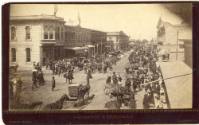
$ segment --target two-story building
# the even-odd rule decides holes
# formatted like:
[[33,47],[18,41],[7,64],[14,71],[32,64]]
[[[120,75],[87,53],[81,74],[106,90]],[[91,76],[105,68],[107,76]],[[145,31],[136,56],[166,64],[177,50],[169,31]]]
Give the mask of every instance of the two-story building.
[[10,17],[10,59],[10,65],[13,65],[18,64],[19,68],[23,67],[24,68],[28,68],[32,67],[32,63],[34,62],[38,62],[44,65],[47,61],[60,58],[63,56],[63,48],[65,36],[64,35],[64,24],[65,22],[63,18],[57,17],[53,15],[35,15],[33,16],[16,16]]
[[73,26],[65,25],[65,42],[64,46],[65,50],[65,55],[66,57],[79,56],[83,56],[87,55],[88,56],[92,56],[103,53],[105,49],[104,48],[104,43],[106,43],[106,33],[104,32],[90,29],[81,27],[79,26]]
[[[65,41],[64,45],[65,51],[65,57],[80,56],[85,56],[85,54],[88,55],[90,50],[91,50],[88,45],[89,45],[93,44],[91,42],[91,30],[84,28],[83,28],[79,26],[73,26],[65,25]],[[90,54],[91,56],[93,52],[91,52]]]
[[161,48],[167,50],[171,53],[175,53],[176,58],[174,59],[179,60],[184,60],[185,57],[183,55],[185,54],[184,45],[184,41],[191,41],[190,44],[192,41],[192,27],[185,23],[177,24],[179,25],[174,25],[168,22],[164,21],[160,18],[157,25],[157,44],[158,42],[161,46],[162,44]]
[[106,52],[106,32],[99,31],[95,30],[91,30],[91,42],[94,47],[94,55],[101,54],[105,52]]
[[128,48],[129,38],[123,31],[119,31],[121,32],[108,32],[107,35],[107,44],[110,44],[108,45],[114,48],[110,48],[116,51],[123,51],[127,49]]
[[[165,21],[160,18],[157,25],[157,42],[163,45],[173,45],[177,46],[178,44],[178,49],[179,51],[183,51],[180,46],[183,46],[183,41],[180,40],[180,36],[182,35],[185,30],[189,30],[190,29],[188,25],[189,24],[184,24],[184,23],[176,25],[174,25],[170,23]],[[176,47],[173,48],[175,49],[170,51],[176,51]]]

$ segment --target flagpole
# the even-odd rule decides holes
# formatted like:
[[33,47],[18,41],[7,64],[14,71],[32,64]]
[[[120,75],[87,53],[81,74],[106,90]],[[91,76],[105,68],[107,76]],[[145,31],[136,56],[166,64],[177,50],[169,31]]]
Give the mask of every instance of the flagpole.
[[56,4],[54,4],[54,16],[56,16],[58,9]]

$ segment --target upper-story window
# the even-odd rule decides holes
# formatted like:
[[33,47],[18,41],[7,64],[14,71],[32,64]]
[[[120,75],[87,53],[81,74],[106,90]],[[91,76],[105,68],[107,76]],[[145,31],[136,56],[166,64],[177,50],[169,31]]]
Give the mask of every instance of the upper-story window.
[[16,27],[12,26],[11,29],[11,40],[15,40],[16,38]]
[[54,40],[55,36],[54,35],[54,27],[52,26],[44,26],[44,30],[43,37],[45,40]]
[[44,35],[43,33],[44,37],[43,35],[44,39],[48,39],[48,27],[46,25],[44,28]]
[[26,35],[25,33],[26,40],[30,40],[31,39],[31,35],[30,30],[31,30],[30,26],[27,26],[25,27],[25,31]]
[[65,33],[65,41],[71,41],[75,40],[75,32],[71,32],[67,31]]
[[112,39],[111,35],[109,38],[108,36],[109,40],[113,40]]
[[56,29],[55,38],[56,40],[60,40],[60,27],[57,27]]
[[65,29],[61,28],[61,38],[63,41],[64,37],[64,30]]
[[54,39],[54,28],[52,27],[50,27],[49,32],[49,39]]

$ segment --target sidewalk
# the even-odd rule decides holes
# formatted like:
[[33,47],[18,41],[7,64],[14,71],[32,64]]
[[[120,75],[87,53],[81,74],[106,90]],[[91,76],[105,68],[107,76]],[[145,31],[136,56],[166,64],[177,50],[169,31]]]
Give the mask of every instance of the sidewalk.
[[162,71],[163,79],[175,76],[183,75],[185,75],[185,76],[177,77],[171,79],[165,80],[165,84],[168,96],[170,103],[171,109],[191,108],[192,108],[192,75],[186,75],[184,74],[187,74],[192,73],[192,69],[185,64],[184,62],[180,61],[177,61],[173,62],[160,62],[160,66]]

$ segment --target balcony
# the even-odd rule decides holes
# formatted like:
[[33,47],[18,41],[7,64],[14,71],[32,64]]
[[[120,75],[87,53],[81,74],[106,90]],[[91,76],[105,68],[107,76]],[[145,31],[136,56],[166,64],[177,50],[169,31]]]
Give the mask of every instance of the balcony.
[[43,39],[42,41],[41,39],[41,44],[51,45],[52,44],[56,44],[56,40],[52,39]]

